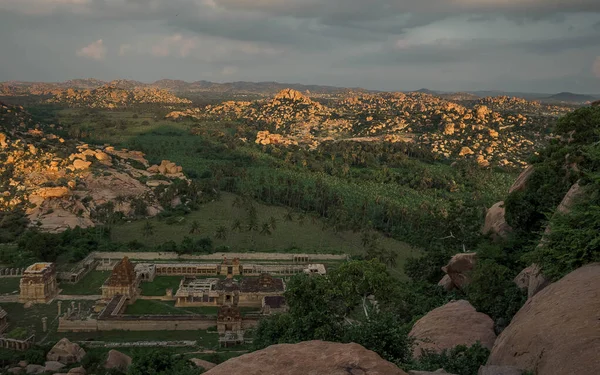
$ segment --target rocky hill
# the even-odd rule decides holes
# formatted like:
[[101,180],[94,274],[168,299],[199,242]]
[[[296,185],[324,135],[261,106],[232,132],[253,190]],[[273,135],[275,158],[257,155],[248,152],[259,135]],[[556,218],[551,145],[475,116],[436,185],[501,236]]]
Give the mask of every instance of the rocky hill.
[[10,106],[0,103],[0,205],[3,210],[24,209],[31,225],[49,231],[60,231],[74,226],[88,227],[102,221],[104,215],[118,213],[125,217],[144,216],[153,216],[163,210],[158,187],[168,185],[177,180],[186,180],[179,167],[167,161],[158,166],[150,166],[141,152],[116,149],[110,146],[94,147],[54,135],[62,129],[53,123],[48,125],[36,123],[22,107]]
[[495,165],[517,167],[525,164],[524,160],[548,138],[548,129],[558,115],[571,111],[569,107],[548,106],[515,98],[501,97],[462,102],[447,100],[433,95],[418,93],[395,93],[359,94],[328,101],[326,106],[293,89],[285,89],[270,99],[239,102],[226,102],[219,105],[169,113],[166,118],[178,119],[184,117],[219,120],[241,120],[256,127],[255,143],[264,144],[302,145],[314,148],[325,141],[365,141],[414,142],[422,145],[442,159],[473,158],[482,166]]
[[127,86],[122,82],[115,82],[90,90],[82,90],[70,89],[62,90],[57,93],[51,98],[46,101],[49,103],[54,103],[72,107],[103,108],[109,109],[127,107],[139,104],[149,104],[153,103],[165,105],[186,104],[190,104],[191,101],[177,97],[168,91],[154,88],[137,88],[127,82]]
[[110,85],[122,89],[128,90],[150,88],[166,90],[179,95],[189,95],[220,94],[225,95],[240,94],[264,96],[271,96],[282,90],[289,88],[319,96],[342,95],[352,91],[359,92],[369,92],[369,90],[358,88],[351,89],[339,87],[316,85],[290,84],[274,82],[247,82],[241,81],[237,82],[219,83],[204,81],[187,82],[182,80],[162,79],[152,83],[145,83],[140,81],[119,79],[108,82],[91,78],[89,79],[75,79],[64,82],[28,82],[16,81],[0,82],[0,96],[42,95],[40,93],[47,95],[55,94],[59,90],[73,89],[78,90],[89,90],[98,88],[105,85]]

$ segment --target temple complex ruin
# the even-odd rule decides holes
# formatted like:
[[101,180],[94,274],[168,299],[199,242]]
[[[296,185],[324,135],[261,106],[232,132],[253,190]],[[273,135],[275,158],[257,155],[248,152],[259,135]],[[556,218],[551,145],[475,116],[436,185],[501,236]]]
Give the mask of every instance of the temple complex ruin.
[[101,287],[103,299],[108,300],[112,299],[115,295],[121,295],[134,300],[139,293],[138,286],[139,280],[135,272],[135,269],[133,264],[128,257],[125,257],[115,265],[110,276]]
[[244,277],[239,281],[232,278],[220,279],[216,278],[202,279],[198,279],[186,278],[181,281],[178,289],[175,295],[176,301],[176,306],[220,306],[227,305],[252,307],[261,308],[263,305],[263,298],[271,296],[282,296],[285,289],[285,284],[282,278],[274,278],[268,274],[263,274],[257,277]]
[[243,319],[239,307],[235,306],[221,306],[218,312],[217,319],[217,330],[219,334],[219,343],[220,347],[227,347],[240,344],[244,342],[244,332],[242,323]]
[[54,263],[35,263],[27,268],[24,272],[20,280],[20,289],[19,302],[24,303],[47,303],[54,299],[58,293],[56,267]]

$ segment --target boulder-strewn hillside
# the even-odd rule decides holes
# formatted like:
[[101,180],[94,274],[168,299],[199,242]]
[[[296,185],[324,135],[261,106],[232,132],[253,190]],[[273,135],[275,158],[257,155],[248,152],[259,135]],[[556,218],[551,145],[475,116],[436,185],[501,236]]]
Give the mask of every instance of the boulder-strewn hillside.
[[107,214],[119,213],[126,217],[141,216],[153,216],[162,210],[161,197],[153,188],[171,184],[177,180],[185,181],[181,168],[165,160],[160,166],[150,166],[141,152],[116,149],[112,147],[93,147],[74,141],[64,139],[54,134],[61,128],[53,124],[47,125],[36,123],[22,107],[10,106],[0,103],[0,205],[3,210],[23,208],[32,225],[48,231],[60,231],[70,227],[90,227],[103,220]]
[[45,95],[54,94],[60,90],[73,89],[85,90],[98,88],[104,85],[109,85],[128,90],[148,88],[163,89],[178,94],[200,95],[207,94],[216,94],[227,95],[236,94],[240,95],[269,96],[289,87],[302,92],[309,92],[314,95],[327,97],[346,94],[350,91],[367,92],[370,91],[358,88],[351,89],[339,87],[316,85],[290,84],[274,82],[238,82],[218,83],[207,81],[186,82],[181,80],[162,79],[152,83],[146,83],[138,81],[120,79],[109,82],[95,79],[74,79],[64,82],[26,82],[16,81],[0,82],[0,96]]
[[47,101],[49,103],[55,103],[75,107],[98,108],[106,108],[108,109],[126,107],[138,104],[148,104],[153,103],[166,105],[183,104],[190,104],[191,101],[177,97],[168,91],[154,88],[133,88],[135,87],[121,88],[114,84],[108,84],[92,90],[86,90],[68,89],[60,91]]
[[255,143],[264,144],[304,145],[314,148],[323,142],[345,140],[364,141],[415,142],[423,145],[441,158],[454,159],[473,158],[482,166],[497,165],[518,167],[525,164],[524,160],[548,138],[548,128],[559,114],[569,112],[570,108],[543,105],[515,98],[485,98],[478,102],[469,101],[457,102],[422,93],[398,93],[360,94],[329,101],[324,105],[292,89],[285,89],[271,99],[248,102],[226,102],[219,105],[169,113],[166,118],[178,119],[183,117],[240,120],[257,128]]

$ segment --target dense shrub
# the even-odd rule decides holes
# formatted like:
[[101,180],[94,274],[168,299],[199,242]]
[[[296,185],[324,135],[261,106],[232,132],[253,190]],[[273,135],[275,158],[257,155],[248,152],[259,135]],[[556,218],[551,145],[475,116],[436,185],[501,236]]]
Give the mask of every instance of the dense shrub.
[[477,343],[469,347],[462,345],[456,347],[449,350],[442,351],[442,353],[426,352],[415,362],[405,366],[413,370],[434,371],[438,369],[443,368],[446,372],[459,375],[477,375],[479,367],[485,364],[489,355],[490,351],[479,343]]

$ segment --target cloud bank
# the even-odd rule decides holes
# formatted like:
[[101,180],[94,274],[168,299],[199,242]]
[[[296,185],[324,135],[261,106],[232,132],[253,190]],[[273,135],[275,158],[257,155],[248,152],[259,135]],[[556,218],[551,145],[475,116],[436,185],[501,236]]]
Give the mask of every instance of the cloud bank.
[[[444,90],[493,89],[548,92],[569,91],[600,93],[598,54],[600,47],[600,0],[588,0],[258,0],[0,0],[1,63],[0,80],[60,80],[72,78],[74,74],[105,79],[126,78],[150,81],[162,78],[173,78],[191,81],[204,79],[218,81],[227,79],[280,81],[355,86],[387,90],[408,90],[423,87]],[[65,61],[60,58],[74,54],[81,58]]]

